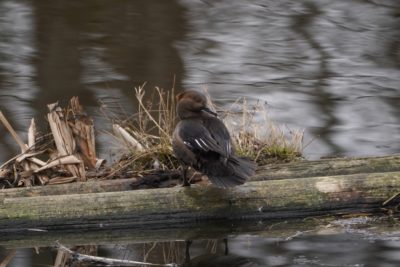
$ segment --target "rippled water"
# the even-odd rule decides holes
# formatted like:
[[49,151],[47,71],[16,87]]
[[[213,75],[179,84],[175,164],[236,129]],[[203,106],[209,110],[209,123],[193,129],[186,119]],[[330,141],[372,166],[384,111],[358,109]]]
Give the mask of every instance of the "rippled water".
[[399,152],[400,86],[400,22],[398,1],[321,1],[220,1],[214,2],[182,1],[188,8],[187,15],[190,27],[186,39],[178,43],[186,70],[183,82],[186,88],[207,84],[212,94],[222,101],[232,101],[237,97],[244,95],[254,99],[261,99],[269,103],[271,115],[278,122],[305,129],[307,138],[317,138],[305,152],[310,156],[325,154],[360,155],[373,155]]
[[[321,266],[334,267],[395,267],[400,265],[400,241],[399,230],[389,226],[384,234],[376,230],[383,224],[379,221],[375,222],[370,219],[358,218],[337,220],[327,224],[322,224],[315,229],[308,230],[300,229],[297,232],[292,223],[283,223],[288,229],[281,227],[275,228],[274,224],[265,226],[263,231],[231,234],[224,239],[195,239],[190,242],[181,241],[158,241],[146,243],[139,243],[124,241],[117,237],[114,243],[106,244],[98,238],[99,245],[94,241],[79,241],[87,244],[79,247],[73,246],[71,249],[80,253],[123,260],[140,261],[163,264],[175,262],[182,267],[270,267],[274,266],[279,267]],[[17,250],[12,261],[7,266],[11,267],[30,266],[63,266],[65,265],[55,265],[57,252],[55,248],[38,247]],[[0,261],[3,255],[13,251],[0,249]],[[109,266],[106,264],[91,262],[89,266]],[[88,265],[79,265],[76,259],[73,264],[65,266],[86,266]],[[257,227],[263,229],[262,224]],[[127,236],[133,233],[128,231]],[[64,242],[61,237],[60,242]],[[40,242],[41,238],[36,238]]]
[[[0,5],[0,108],[23,136],[32,115],[42,122],[47,104],[58,100],[64,103],[73,95],[79,95],[91,115],[96,116],[96,125],[99,130],[109,127],[102,117],[96,115],[100,100],[111,108],[122,107],[128,113],[134,111],[133,88],[147,81],[147,90],[152,91],[155,85],[170,89],[175,81],[176,89],[207,87],[217,103],[228,104],[242,96],[267,102],[272,119],[283,125],[305,130],[306,142],[314,140],[304,152],[309,159],[329,155],[380,155],[400,152],[400,2],[396,0],[376,1],[319,0],[307,1],[198,1],[184,0],[172,2],[159,1],[119,1],[117,5],[104,1],[50,1],[2,0]],[[0,147],[2,153],[0,159],[5,160],[19,151],[10,136],[1,126]],[[104,135],[98,134],[102,155],[107,154],[109,145]]]
[[[121,1],[91,0],[82,1],[48,0],[1,0],[0,5],[0,108],[24,139],[30,118],[34,116],[42,127],[46,110],[46,104],[57,101],[64,103],[72,96],[78,95],[90,114],[95,117],[95,125],[98,130],[109,130],[109,124],[98,112],[99,102],[116,109],[122,107],[128,115],[136,108],[132,88],[147,82],[146,90],[152,91],[155,85],[168,89],[174,85],[178,90],[207,87],[210,93],[219,104],[228,105],[237,98],[244,96],[253,101],[266,101],[272,119],[285,127],[305,129],[306,142],[314,140],[305,151],[306,158],[315,158],[330,155],[345,155],[350,156],[391,154],[400,152],[400,2],[396,0],[379,0],[240,1],[236,0],[200,1],[186,0],[172,1],[154,0]],[[398,241],[366,240],[357,236],[340,234],[324,236],[303,236],[291,242],[278,242],[258,236],[236,236],[231,241],[233,254],[255,259],[264,266],[399,266]],[[18,147],[4,128],[0,126],[0,160],[3,161],[18,153]],[[99,131],[97,140],[102,157],[107,156],[111,141]],[[30,266],[30,262],[11,266]]]

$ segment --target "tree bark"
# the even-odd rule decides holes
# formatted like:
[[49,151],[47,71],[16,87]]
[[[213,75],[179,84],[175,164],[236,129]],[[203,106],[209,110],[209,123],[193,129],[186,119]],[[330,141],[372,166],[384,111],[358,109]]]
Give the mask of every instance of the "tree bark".
[[251,180],[256,181],[262,180],[295,178],[337,175],[343,175],[361,173],[387,172],[392,171],[400,171],[400,155],[395,155],[391,156],[376,157],[354,158],[342,158],[324,159],[312,161],[301,161],[290,163],[261,166],[258,168],[257,173]]
[[[400,171],[400,156],[395,156],[360,158],[343,158],[327,159],[312,161],[300,161],[291,163],[268,165],[259,167],[255,176],[251,178],[251,181],[273,180],[301,178],[321,176],[327,176],[344,175],[362,173],[391,172]],[[94,180],[86,182],[80,182],[65,184],[41,186],[16,188],[0,190],[0,200],[4,198],[54,195],[71,194],[79,194],[109,192],[131,190],[135,189],[134,183],[140,180],[154,179],[154,175],[146,177],[110,180]],[[180,183],[179,176],[174,173],[164,175],[169,176],[178,181],[175,183]]]
[[[382,207],[383,202],[400,192],[400,172],[387,172],[381,173],[359,174],[275,180],[249,182],[244,185],[228,189],[224,189],[207,186],[178,187],[170,188],[114,192],[26,197],[2,198],[0,206],[0,229],[13,228],[19,229],[37,227],[41,229],[53,230],[71,228],[129,227],[144,228],[165,226],[187,222],[214,220],[277,219],[336,214],[344,214],[379,211]],[[391,204],[398,203],[395,197]]]

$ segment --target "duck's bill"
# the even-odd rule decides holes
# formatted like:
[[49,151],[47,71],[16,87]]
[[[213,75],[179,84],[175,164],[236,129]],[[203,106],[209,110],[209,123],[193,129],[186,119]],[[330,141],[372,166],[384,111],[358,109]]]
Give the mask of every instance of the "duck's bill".
[[213,116],[217,117],[219,115],[215,112],[214,112],[208,108],[206,107],[201,109],[203,110],[202,111],[206,112],[213,115]]

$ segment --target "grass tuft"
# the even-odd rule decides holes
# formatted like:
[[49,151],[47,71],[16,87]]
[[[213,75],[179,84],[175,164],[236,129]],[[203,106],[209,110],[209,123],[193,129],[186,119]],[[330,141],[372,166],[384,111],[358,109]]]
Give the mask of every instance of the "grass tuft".
[[263,103],[259,102],[249,105],[246,99],[243,98],[236,101],[228,110],[224,111],[224,122],[231,134],[232,141],[235,146],[237,154],[243,156],[251,158],[260,165],[264,165],[273,162],[287,162],[296,160],[302,157],[304,131],[299,130],[283,129],[277,124],[270,119],[266,107]]

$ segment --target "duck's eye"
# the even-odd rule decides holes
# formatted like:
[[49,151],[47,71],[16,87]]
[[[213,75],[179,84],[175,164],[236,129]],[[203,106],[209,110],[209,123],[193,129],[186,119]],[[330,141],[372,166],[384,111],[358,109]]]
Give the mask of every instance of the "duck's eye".
[[196,96],[197,97],[194,97],[193,101],[194,99],[194,101],[199,103],[203,102],[201,98]]

